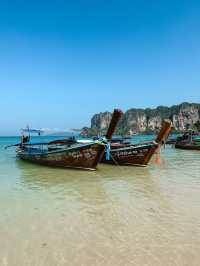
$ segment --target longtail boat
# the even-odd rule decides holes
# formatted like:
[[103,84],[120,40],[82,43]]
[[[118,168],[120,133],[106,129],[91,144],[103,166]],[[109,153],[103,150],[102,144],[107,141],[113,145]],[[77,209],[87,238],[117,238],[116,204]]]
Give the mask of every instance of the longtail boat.
[[200,150],[200,137],[199,133],[196,133],[192,131],[184,133],[182,136],[180,136],[178,137],[175,144],[175,148],[179,149],[190,150]]
[[106,159],[106,155],[103,156],[102,161],[104,163],[123,165],[144,166],[148,165],[148,164],[151,159],[153,155],[158,149],[160,145],[164,143],[168,136],[171,130],[172,125],[171,121],[167,120],[166,119],[163,123],[162,127],[157,137],[154,141],[139,143],[140,144],[122,143],[111,143],[110,159],[108,160]]
[[[115,109],[105,138],[102,140],[93,141],[85,144],[74,141],[61,140],[57,140],[45,143],[46,142],[36,143],[31,143],[30,136],[22,136],[21,143],[12,146],[17,146],[16,151],[17,155],[20,159],[43,165],[58,167],[82,169],[95,170],[98,164],[101,159],[106,148],[108,144],[111,139],[118,122],[121,116],[122,112],[121,110]],[[34,131],[40,135],[40,131]]]
[[176,141],[177,141],[176,138],[171,138],[167,140],[165,144],[170,145],[175,145]]

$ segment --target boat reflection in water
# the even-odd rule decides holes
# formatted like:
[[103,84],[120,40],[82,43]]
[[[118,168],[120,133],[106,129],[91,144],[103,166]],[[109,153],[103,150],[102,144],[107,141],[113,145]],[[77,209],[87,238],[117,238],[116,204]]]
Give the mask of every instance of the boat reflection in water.
[[[131,168],[127,166],[114,167],[110,165],[100,164],[98,172],[73,171],[69,169],[66,174],[65,169],[53,168],[47,168],[43,166],[35,166],[23,161],[18,160],[17,165],[20,171],[20,182],[25,187],[32,190],[45,190],[49,193],[56,191],[65,198],[69,198],[70,196],[79,195],[78,200],[82,200],[89,199],[91,204],[95,203],[95,199],[101,199],[101,201],[106,201],[111,202],[109,198],[114,195],[120,198],[121,192],[126,198],[138,191],[146,198],[156,196],[156,199],[159,195],[162,197],[159,191],[159,184],[156,184],[154,180],[154,170],[147,168]],[[151,167],[159,167],[156,164]]]

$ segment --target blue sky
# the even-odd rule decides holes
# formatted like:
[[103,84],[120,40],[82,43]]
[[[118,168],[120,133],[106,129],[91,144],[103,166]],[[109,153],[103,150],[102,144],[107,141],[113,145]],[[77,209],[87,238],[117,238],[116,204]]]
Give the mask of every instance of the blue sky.
[[125,110],[132,107],[154,107],[158,105],[170,105],[179,103],[183,101],[200,102],[200,1],[175,0],[161,1],[141,0],[89,1],[85,0],[73,1],[8,1],[0,2],[0,124],[0,135],[12,135],[17,133],[19,129],[29,123],[32,127],[61,128],[77,128],[90,124],[90,118],[94,113],[107,110],[111,111],[115,107],[119,107]]

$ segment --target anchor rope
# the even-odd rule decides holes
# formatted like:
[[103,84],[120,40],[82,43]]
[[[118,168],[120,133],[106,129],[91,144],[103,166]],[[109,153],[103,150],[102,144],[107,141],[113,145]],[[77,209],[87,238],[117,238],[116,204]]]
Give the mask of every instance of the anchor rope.
[[111,156],[111,152],[110,141],[107,140],[106,137],[100,137],[94,142],[100,145],[106,146],[105,147],[106,160],[110,160]]

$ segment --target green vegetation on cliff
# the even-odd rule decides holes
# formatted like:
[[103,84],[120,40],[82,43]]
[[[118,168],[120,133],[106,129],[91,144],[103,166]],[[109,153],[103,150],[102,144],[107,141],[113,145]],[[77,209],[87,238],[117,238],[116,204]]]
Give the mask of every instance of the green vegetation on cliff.
[[[156,108],[150,108],[142,109],[132,108],[126,111],[122,117],[117,127],[116,134],[122,135],[126,135],[138,133],[147,133],[151,134],[157,132],[161,126],[164,119],[170,119],[173,123],[174,128],[173,130],[177,132],[184,131],[185,129],[192,128],[199,126],[200,122],[200,104],[194,103],[189,103],[185,102],[180,104],[169,107],[163,106],[159,106]],[[91,118],[91,128],[88,128],[89,135],[105,134],[109,124],[112,114],[109,112],[102,113],[96,114]]]

